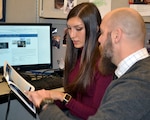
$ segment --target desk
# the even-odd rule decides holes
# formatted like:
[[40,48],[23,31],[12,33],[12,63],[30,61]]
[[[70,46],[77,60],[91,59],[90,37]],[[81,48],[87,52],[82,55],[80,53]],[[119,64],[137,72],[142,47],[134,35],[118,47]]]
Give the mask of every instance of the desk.
[[3,95],[8,94],[10,92],[10,88],[9,88],[7,83],[5,82],[1,82],[2,80],[2,77],[4,76],[0,75],[0,80],[1,84],[0,82],[0,96]]
[[0,82],[0,95],[4,95],[9,93],[10,92],[10,88],[9,88],[7,83],[6,82],[2,82],[1,84]]
[[[10,87],[9,89],[7,82],[1,82],[0,85],[0,104],[4,103],[8,101],[8,95],[10,91]],[[2,81],[2,76],[0,76],[0,81]]]

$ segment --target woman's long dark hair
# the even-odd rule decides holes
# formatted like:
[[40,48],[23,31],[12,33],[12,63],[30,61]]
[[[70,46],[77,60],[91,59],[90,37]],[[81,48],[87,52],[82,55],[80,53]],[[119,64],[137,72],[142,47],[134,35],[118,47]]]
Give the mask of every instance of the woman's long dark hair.
[[[73,96],[76,96],[79,92],[81,95],[86,93],[86,90],[88,86],[92,82],[94,74],[95,69],[98,69],[96,64],[100,57],[99,46],[98,39],[100,32],[99,27],[101,23],[101,16],[99,11],[96,6],[92,3],[88,2],[84,2],[84,3],[79,4],[72,9],[69,13],[67,18],[67,22],[70,18],[78,16],[83,22],[85,26],[86,34],[85,40],[85,44],[82,50],[74,47],[73,43],[69,35],[69,33],[66,42],[67,44],[65,62],[64,81],[64,85],[65,91],[69,93]],[[70,84],[68,84],[68,78],[70,73],[73,69],[79,56],[81,57],[80,62],[80,69],[76,77],[75,79],[74,77],[74,82]]]

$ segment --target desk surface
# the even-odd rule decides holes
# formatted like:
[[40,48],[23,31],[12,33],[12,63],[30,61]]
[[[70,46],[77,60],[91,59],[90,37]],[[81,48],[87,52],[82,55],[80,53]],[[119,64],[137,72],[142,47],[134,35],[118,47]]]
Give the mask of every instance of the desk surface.
[[[7,83],[5,82],[1,82],[0,85],[0,95],[4,95],[9,93],[10,92],[10,88],[9,88]],[[0,75],[0,81],[2,81],[2,77],[4,76]]]
[[6,82],[2,82],[1,84],[0,82],[0,95],[8,94],[10,92],[10,88],[9,88],[7,83]]

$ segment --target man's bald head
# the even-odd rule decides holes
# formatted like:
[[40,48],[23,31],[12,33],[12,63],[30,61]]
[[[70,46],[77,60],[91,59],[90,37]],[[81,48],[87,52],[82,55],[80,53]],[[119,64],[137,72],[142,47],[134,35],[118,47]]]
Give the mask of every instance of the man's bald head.
[[108,23],[104,25],[107,25],[110,30],[114,30],[115,28],[120,27],[127,36],[128,37],[130,38],[128,39],[137,39],[144,40],[145,38],[146,31],[145,26],[145,24],[142,17],[138,12],[133,9],[129,8],[120,8],[116,9],[110,12],[104,17],[104,21],[102,22],[106,22]]

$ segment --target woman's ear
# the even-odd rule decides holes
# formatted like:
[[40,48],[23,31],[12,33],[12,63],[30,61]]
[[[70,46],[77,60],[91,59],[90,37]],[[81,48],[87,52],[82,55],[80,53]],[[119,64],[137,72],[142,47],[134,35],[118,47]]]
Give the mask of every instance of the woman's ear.
[[98,25],[97,27],[97,32],[99,32],[100,31],[100,27]]
[[101,33],[100,31],[100,27],[97,26],[97,37],[98,39]]

